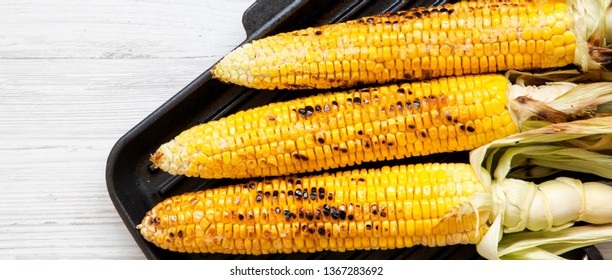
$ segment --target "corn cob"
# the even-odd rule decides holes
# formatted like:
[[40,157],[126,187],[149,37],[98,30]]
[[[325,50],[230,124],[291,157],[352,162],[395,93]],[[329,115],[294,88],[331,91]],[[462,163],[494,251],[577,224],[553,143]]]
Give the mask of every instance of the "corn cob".
[[575,30],[573,17],[564,1],[552,1],[542,4],[537,1],[515,1],[507,2],[473,1],[397,12],[284,33],[260,39],[243,45],[226,55],[212,70],[213,77],[226,82],[259,89],[284,89],[352,87],[367,84],[380,84],[400,80],[418,80],[444,76],[498,72],[510,69],[521,70],[560,67],[575,63],[584,69],[610,65],[610,51],[596,46],[587,45],[585,41],[587,36]]
[[431,164],[420,164],[357,170],[303,177],[287,177],[187,193],[166,199],[149,211],[137,227],[145,239],[159,247],[173,251],[194,253],[263,254],[303,252],[366,250],[402,248],[415,245],[438,246],[457,244],[476,244],[487,229],[486,222],[487,212],[459,215],[440,221],[449,210],[463,202],[471,195],[485,190],[468,164],[439,163]]
[[341,167],[367,162],[473,149],[484,144],[517,132],[517,127],[507,107],[508,80],[502,75],[491,74],[487,75],[442,78],[426,81],[323,94],[258,107],[190,128],[159,148],[151,157],[154,165],[169,173],[206,178],[237,178],[284,175]]

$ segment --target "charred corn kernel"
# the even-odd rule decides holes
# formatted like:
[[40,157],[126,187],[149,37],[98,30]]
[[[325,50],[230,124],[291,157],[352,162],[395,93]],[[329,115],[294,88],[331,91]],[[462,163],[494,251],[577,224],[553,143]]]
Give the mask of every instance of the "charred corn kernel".
[[[562,52],[550,47],[562,47],[576,42],[571,15],[566,5],[541,4],[537,1],[474,1],[442,6],[416,9],[360,18],[356,20],[287,32],[264,38],[243,45],[231,52],[212,68],[213,76],[223,81],[260,89],[283,89],[349,87],[357,85],[376,83],[381,84],[400,79],[410,80],[429,79],[434,77],[504,71],[509,69],[522,70],[565,66],[574,61],[574,53],[566,52],[563,60],[555,58]],[[544,56],[543,60],[528,60],[522,57],[526,52]],[[293,69],[289,74],[284,68]]]
[[[459,163],[429,163],[386,167],[375,169],[350,170],[311,176],[277,178],[187,193],[166,199],[152,208],[137,227],[145,239],[161,248],[173,251],[195,253],[254,254],[313,252],[328,250],[341,252],[362,249],[368,250],[406,247],[415,245],[440,246],[464,243],[477,243],[487,230],[486,219],[480,219],[477,225],[476,212],[451,217],[441,222],[442,209],[449,211],[475,193],[485,191],[469,164]],[[339,198],[339,193],[365,193],[367,204],[356,195],[345,195]],[[407,189],[423,195],[397,195],[400,191]],[[217,214],[202,216],[201,212],[212,211]],[[369,215],[355,215],[355,208]],[[197,217],[199,219],[184,219],[175,217]],[[418,214],[400,214],[403,210]]]
[[[354,165],[364,162],[473,149],[486,143],[482,141],[487,134],[504,137],[501,131],[512,130],[514,123],[485,125],[478,132],[474,124],[478,121],[489,124],[495,116],[498,120],[502,114],[510,115],[507,106],[508,81],[503,75],[483,74],[484,75],[442,78],[426,81],[376,87],[325,94],[258,107],[190,128],[159,148],[151,157],[155,166],[170,173],[207,178],[237,178],[285,175]],[[227,127],[228,123],[248,125],[241,133],[232,127]],[[439,139],[444,140],[444,144],[439,144]]]

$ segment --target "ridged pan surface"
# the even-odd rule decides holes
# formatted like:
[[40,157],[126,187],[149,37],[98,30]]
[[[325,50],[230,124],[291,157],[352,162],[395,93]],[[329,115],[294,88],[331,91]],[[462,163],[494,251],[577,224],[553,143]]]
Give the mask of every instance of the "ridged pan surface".
[[[356,251],[344,253],[328,252],[309,254],[274,255],[262,256],[244,256],[213,254],[190,254],[176,253],[161,249],[143,239],[136,227],[149,209],[159,202],[168,197],[190,191],[226,185],[235,181],[225,180],[208,180],[169,175],[153,168],[148,157],[161,145],[189,127],[239,111],[277,101],[313,94],[313,91],[288,92],[284,91],[271,91],[261,94],[254,90],[223,83],[211,78],[210,71],[206,71],[127,133],[115,144],[108,158],[106,173],[106,178],[109,195],[126,226],[147,258],[152,259],[481,259],[472,245],[449,246],[437,248],[417,246],[410,248],[391,250]],[[337,1],[315,0],[258,0],[243,14],[243,24],[247,34],[245,42],[282,32],[348,20],[370,15],[422,6],[440,5],[447,1],[363,1],[353,0]],[[423,158],[392,162],[386,164],[416,162],[468,161],[466,153],[455,153],[451,155],[435,155]],[[581,258],[588,253],[590,258],[602,258],[593,246],[588,249],[573,253],[572,258]],[[374,167],[378,163],[366,163],[360,167]]]

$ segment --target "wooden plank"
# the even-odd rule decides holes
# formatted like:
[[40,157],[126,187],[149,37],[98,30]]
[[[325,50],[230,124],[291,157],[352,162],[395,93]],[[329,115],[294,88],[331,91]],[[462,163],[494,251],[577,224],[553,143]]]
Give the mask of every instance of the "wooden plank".
[[88,2],[63,0],[59,1],[3,1],[0,5],[0,151],[0,180],[3,202],[0,206],[0,259],[144,259],[142,253],[120,219],[109,198],[104,177],[107,158],[111,148],[121,136],[243,40],[245,36],[241,23],[242,12],[254,1],[227,1],[220,5],[215,1],[108,1]]

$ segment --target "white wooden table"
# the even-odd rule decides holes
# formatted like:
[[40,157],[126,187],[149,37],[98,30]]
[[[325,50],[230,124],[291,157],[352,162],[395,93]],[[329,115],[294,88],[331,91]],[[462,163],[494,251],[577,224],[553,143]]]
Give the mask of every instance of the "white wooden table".
[[[255,0],[214,1],[210,0],[184,1],[161,0],[53,1],[32,1],[0,0],[0,259],[145,259],[119,217],[108,195],[105,179],[106,160],[112,147],[121,136],[246,38],[241,21],[242,14]],[[612,259],[612,246],[599,246],[607,259]]]

